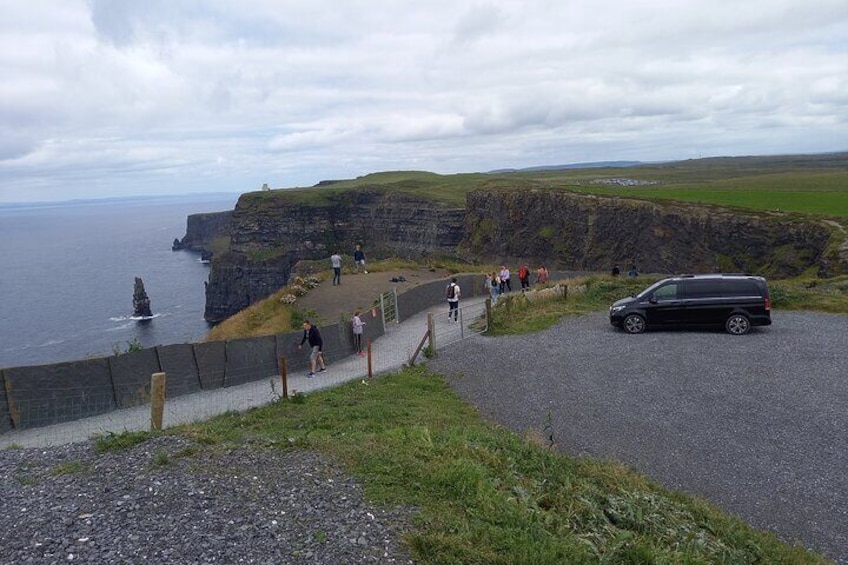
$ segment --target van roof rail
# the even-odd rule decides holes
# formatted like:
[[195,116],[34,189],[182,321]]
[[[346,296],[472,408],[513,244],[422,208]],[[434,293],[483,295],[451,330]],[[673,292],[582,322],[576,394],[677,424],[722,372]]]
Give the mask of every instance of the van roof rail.
[[688,273],[683,273],[675,275],[675,278],[684,278],[707,277],[711,276],[716,277],[730,276],[743,277],[747,277],[756,276],[749,273],[732,273],[714,272],[712,273],[702,273],[698,274]]

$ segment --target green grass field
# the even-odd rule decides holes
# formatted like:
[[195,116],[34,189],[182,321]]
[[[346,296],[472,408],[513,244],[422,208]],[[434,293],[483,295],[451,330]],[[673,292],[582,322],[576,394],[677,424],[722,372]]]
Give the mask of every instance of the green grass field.
[[[446,175],[417,171],[380,172],[317,187],[284,190],[285,194],[295,201],[316,204],[327,202],[332,195],[351,189],[363,189],[401,192],[433,199],[455,207],[464,207],[467,192],[480,188],[565,190],[611,196],[666,200],[727,206],[763,211],[777,210],[827,216],[835,218],[848,218],[848,152],[831,155],[717,158],[615,168],[589,168],[534,172],[482,173]],[[628,179],[654,184],[637,186],[621,186],[606,184],[612,179]],[[279,191],[267,193],[251,193],[250,198],[260,201],[275,196]]]

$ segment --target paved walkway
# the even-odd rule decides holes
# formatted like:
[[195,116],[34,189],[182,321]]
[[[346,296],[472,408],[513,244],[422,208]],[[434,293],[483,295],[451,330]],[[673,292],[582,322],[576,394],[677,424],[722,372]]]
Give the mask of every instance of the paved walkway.
[[[268,378],[234,387],[223,388],[175,397],[166,401],[163,423],[166,427],[205,420],[228,411],[242,411],[267,404],[279,398],[282,392],[281,375],[269,375]],[[40,447],[84,441],[95,435],[147,430],[150,425],[150,407],[146,405],[134,408],[117,410],[101,415],[44,427],[6,433],[0,436],[0,449],[11,446]],[[406,364],[426,333],[427,325],[427,310],[391,328],[372,344],[372,373],[376,375],[396,371]],[[329,366],[327,371],[307,380],[303,370],[288,377],[288,391],[307,393],[336,386],[355,380],[365,380],[367,376],[367,358],[352,355]],[[435,314],[436,348],[444,347],[480,330],[480,319],[485,311],[485,300],[482,296],[463,300],[461,323],[448,322],[446,318],[447,306],[441,304],[428,309]]]

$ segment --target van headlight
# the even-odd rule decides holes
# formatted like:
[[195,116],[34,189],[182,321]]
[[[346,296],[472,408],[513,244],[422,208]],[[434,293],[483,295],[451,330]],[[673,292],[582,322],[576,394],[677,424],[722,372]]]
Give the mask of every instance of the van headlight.
[[619,312],[625,308],[627,306],[623,305],[617,305],[619,306],[614,306],[610,307],[610,314],[613,314]]

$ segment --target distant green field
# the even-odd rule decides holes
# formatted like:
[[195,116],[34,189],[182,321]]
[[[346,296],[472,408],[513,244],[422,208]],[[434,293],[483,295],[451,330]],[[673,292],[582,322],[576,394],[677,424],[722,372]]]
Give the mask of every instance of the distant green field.
[[[295,200],[314,204],[329,203],[330,196],[346,190],[359,189],[394,191],[425,197],[456,207],[464,206],[467,193],[478,188],[564,190],[584,193],[721,205],[766,211],[777,210],[842,218],[848,218],[848,153],[826,155],[761,157],[715,158],[626,167],[566,169],[553,171],[459,174],[447,175],[417,171],[382,172],[315,187],[285,190]],[[616,179],[651,183],[631,186],[616,184]],[[253,193],[249,196],[260,201],[277,193]]]

